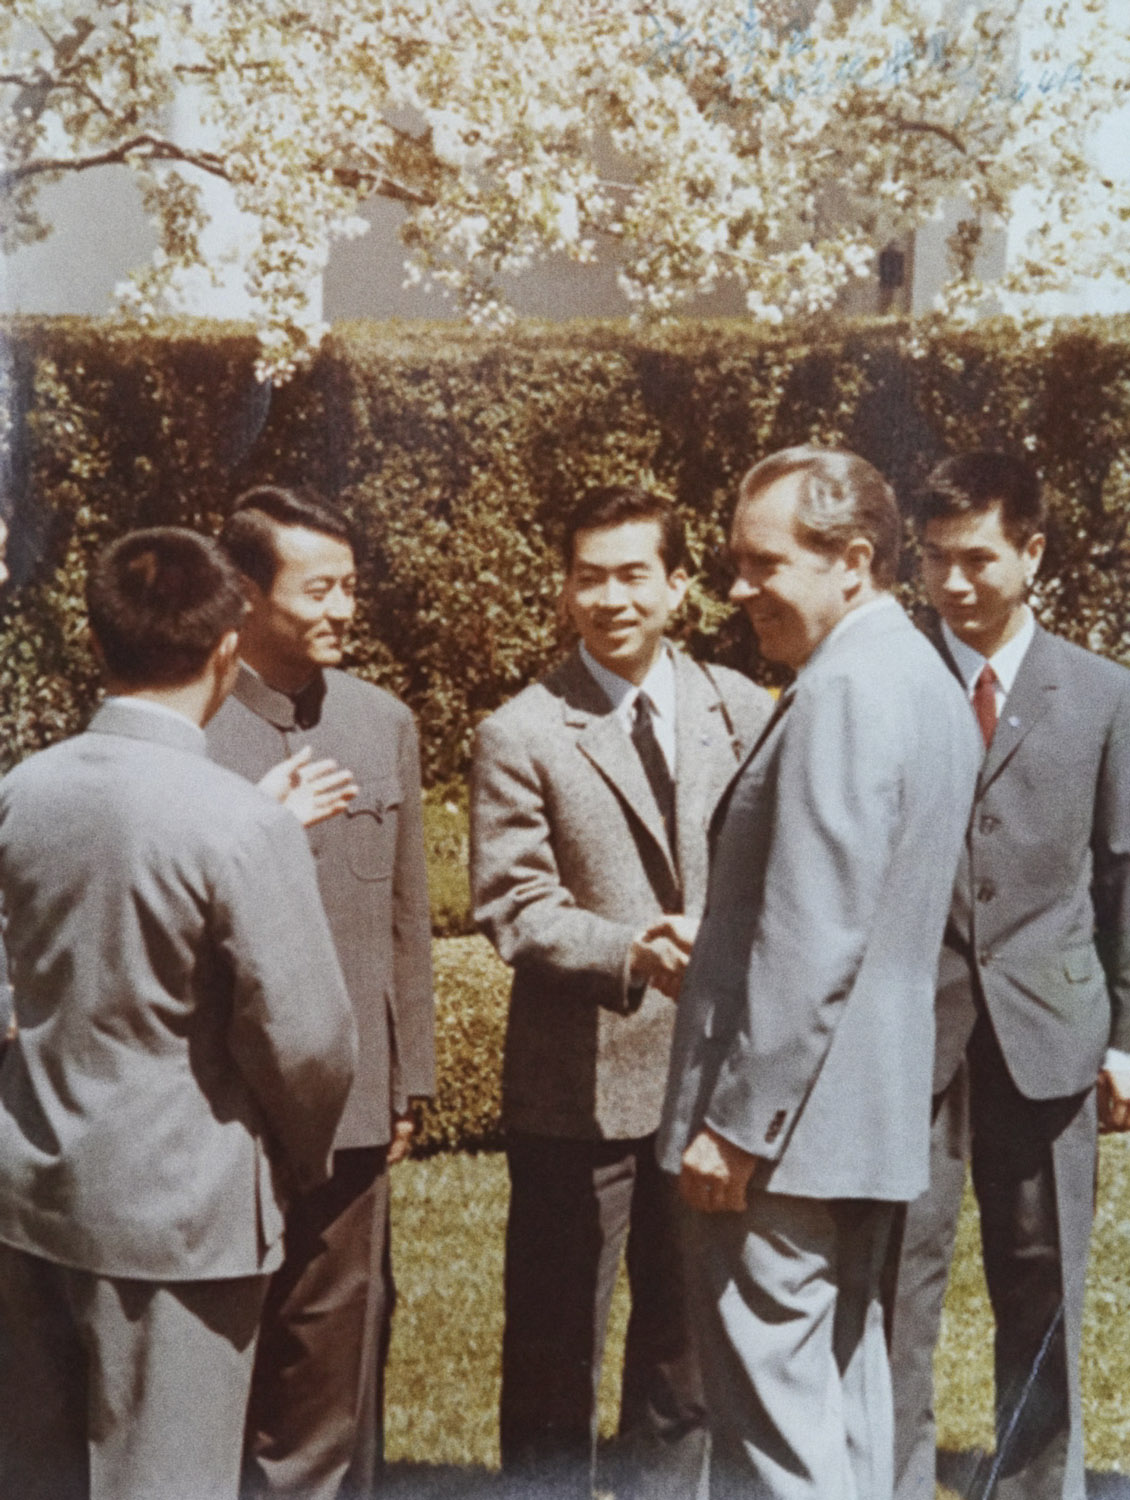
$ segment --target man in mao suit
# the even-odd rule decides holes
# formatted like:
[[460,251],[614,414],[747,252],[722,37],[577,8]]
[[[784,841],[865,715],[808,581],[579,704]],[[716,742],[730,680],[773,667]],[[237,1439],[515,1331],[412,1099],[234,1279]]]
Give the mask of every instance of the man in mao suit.
[[899,1500],[933,1500],[935,1460],[932,1361],[963,1186],[966,1143],[981,1214],[983,1261],[994,1314],[997,1450],[976,1475],[975,1494],[1013,1500],[1083,1500],[1084,1468],[1079,1364],[1085,1264],[1093,1216],[1097,1077],[1107,1127],[1125,1130],[1130,1119],[1130,672],[1041,630],[1025,601],[1043,553],[1043,508],[1038,479],[1025,460],[983,450],[943,461],[928,478],[917,507],[926,593],[941,619],[938,649],[980,719],[985,749],[939,970],[931,1190],[909,1208],[899,1268],[891,1353],[898,1382],[896,1457]]
[[678,984],[705,890],[705,830],[716,799],[768,714],[769,696],[735,672],[703,669],[664,643],[663,632],[687,587],[682,526],[667,503],[635,486],[591,491],[574,510],[566,527],[564,600],[582,643],[563,665],[486,720],[477,731],[472,774],[471,871],[476,917],[515,973],[504,1058],[503,1103],[511,1193],[507,1234],[501,1428],[503,1470],[525,1477],[530,1493],[591,1494],[595,1407],[607,1314],[624,1241],[632,1306],[620,1397],[625,1459],[646,1476],[644,1494],[693,1496],[702,1467],[703,1419],[697,1363],[689,1337],[671,1192],[656,1169],[654,1147]]
[[0,882],[18,1025],[0,1075],[0,1492],[31,1500],[235,1500],[258,1316],[270,1273],[282,1260],[283,1194],[315,1188],[326,1177],[333,1134],[350,1084],[356,1044],[354,1025],[300,825],[266,796],[207,760],[201,726],[232,684],[243,603],[238,577],[215,545],[189,532],[165,529],[126,535],[95,566],[88,592],[92,628],[112,691],[85,733],[29,758],[0,783]]
[[927,1176],[933,977],[977,763],[975,734],[959,691],[891,596],[901,526],[891,489],[871,466],[850,453],[796,447],[762,460],[743,480],[730,538],[737,578],[730,596],[745,607],[765,655],[798,671],[768,728],[733,780],[715,820],[707,904],[680,995],[660,1145],[662,1166],[680,1175],[712,1436],[711,1496],[785,1500],[884,1500],[891,1495],[891,1397],[880,1286],[896,1205],[918,1194]]
[[293,1203],[288,1214],[286,1259],[267,1296],[248,1418],[245,1482],[251,1495],[290,1495],[310,1500],[369,1493],[380,1465],[384,1369],[394,1297],[389,1245],[388,1168],[407,1152],[413,1125],[411,1102],[434,1089],[433,1014],[429,908],[424,853],[418,745],[411,712],[391,694],[336,669],[354,611],[355,563],[350,530],[341,514],[313,496],[265,485],[242,496],[220,539],[244,577],[251,603],[241,638],[241,669],[231,696],[209,726],[209,751],[221,763],[256,781],[276,761],[306,747],[351,772],[358,790],[343,814],[310,830],[322,898],[357,1021],[360,1048],[356,1079],[335,1139],[332,1176],[325,1186]]

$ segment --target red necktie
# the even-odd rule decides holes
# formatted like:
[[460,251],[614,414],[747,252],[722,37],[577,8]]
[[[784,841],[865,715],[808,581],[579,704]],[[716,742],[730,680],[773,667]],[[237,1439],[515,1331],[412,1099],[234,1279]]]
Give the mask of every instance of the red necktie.
[[986,748],[991,743],[998,721],[996,698],[997,678],[990,664],[986,663],[977,679],[972,696],[972,705],[980,727]]

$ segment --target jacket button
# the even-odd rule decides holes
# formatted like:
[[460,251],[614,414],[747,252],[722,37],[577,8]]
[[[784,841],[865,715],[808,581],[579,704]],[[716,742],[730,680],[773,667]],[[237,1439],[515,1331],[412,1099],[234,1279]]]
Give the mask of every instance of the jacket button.
[[978,962],[981,966],[989,966],[994,960],[995,956],[990,950],[982,950],[977,954]]
[[976,898],[979,902],[985,903],[991,901],[996,896],[996,887],[994,882],[986,880],[981,882],[977,887]]
[[989,813],[982,813],[979,819],[978,827],[981,834],[990,834],[999,826],[1000,820],[998,817]]

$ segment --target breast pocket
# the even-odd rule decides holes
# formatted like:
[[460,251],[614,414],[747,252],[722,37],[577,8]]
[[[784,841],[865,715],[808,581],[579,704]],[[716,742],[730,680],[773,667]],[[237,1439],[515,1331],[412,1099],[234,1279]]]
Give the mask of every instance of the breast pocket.
[[347,861],[353,874],[362,880],[375,881],[390,879],[394,870],[399,810],[402,799],[401,787],[396,779],[387,777],[362,783],[357,796],[345,812],[345,837]]

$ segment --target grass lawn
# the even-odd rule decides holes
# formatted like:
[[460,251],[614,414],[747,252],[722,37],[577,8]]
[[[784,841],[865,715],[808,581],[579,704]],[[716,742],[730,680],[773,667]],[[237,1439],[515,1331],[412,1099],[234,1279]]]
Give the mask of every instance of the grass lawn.
[[[400,1297],[391,1350],[386,1407],[390,1492],[404,1497],[473,1497],[497,1494],[497,1406],[501,1328],[502,1240],[507,1191],[505,1165],[501,1154],[442,1155],[400,1166],[394,1172],[394,1258]],[[1101,1144],[1099,1208],[1090,1270],[1083,1370],[1090,1500],[1130,1500],[1130,1419],[1130,1139],[1112,1139]],[[937,1359],[939,1443],[944,1452],[941,1474],[958,1488],[939,1488],[939,1495],[959,1495],[979,1453],[991,1444],[991,1324],[979,1264],[975,1209],[966,1201]],[[601,1431],[610,1435],[616,1423],[616,1376],[623,1344],[626,1305],[621,1286],[614,1309],[601,1398]]]

